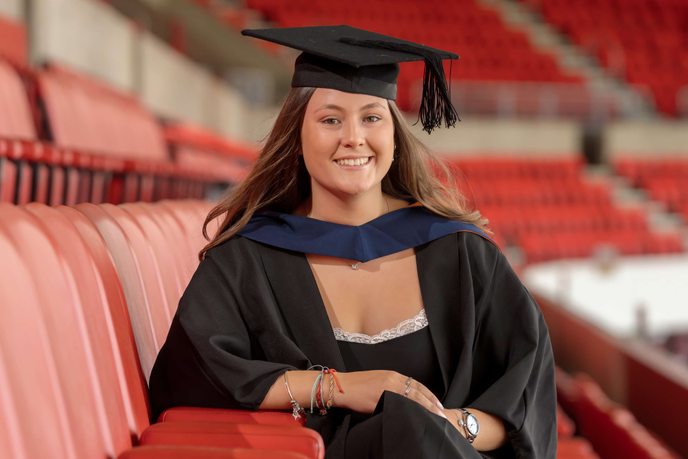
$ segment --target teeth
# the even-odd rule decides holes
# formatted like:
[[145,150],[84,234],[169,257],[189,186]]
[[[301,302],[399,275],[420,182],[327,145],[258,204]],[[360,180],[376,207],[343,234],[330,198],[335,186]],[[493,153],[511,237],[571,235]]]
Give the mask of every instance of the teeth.
[[354,160],[350,159],[346,159],[338,160],[336,162],[341,165],[352,166],[356,166],[366,164],[369,160],[369,158],[360,158]]

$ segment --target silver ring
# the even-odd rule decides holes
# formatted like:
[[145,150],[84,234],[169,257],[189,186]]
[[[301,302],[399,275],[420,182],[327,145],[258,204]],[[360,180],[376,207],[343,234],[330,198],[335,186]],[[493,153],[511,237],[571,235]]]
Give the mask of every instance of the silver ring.
[[411,377],[409,377],[409,378],[406,384],[407,384],[407,387],[404,396],[407,396],[411,388],[411,386],[410,385],[413,378]]

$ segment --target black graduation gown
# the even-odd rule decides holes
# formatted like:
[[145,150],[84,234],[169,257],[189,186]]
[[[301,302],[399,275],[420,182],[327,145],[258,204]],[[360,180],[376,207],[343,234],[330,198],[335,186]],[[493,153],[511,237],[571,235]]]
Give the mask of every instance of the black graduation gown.
[[[478,234],[462,230],[416,246],[417,269],[429,328],[443,377],[440,400],[446,408],[472,407],[503,419],[509,441],[502,449],[480,453],[446,420],[400,394],[385,390],[372,417],[384,445],[380,458],[521,458],[555,459],[557,439],[554,363],[548,331],[539,307],[496,246]],[[158,356],[150,377],[150,399],[155,419],[165,409],[176,406],[195,406],[257,410],[273,383],[287,370],[304,370],[317,363],[345,372],[346,369],[306,254],[254,241],[238,235],[207,252],[183,295],[165,343]],[[307,426],[321,433],[326,447],[326,459],[342,459],[352,411],[335,407],[325,417],[307,409]]]

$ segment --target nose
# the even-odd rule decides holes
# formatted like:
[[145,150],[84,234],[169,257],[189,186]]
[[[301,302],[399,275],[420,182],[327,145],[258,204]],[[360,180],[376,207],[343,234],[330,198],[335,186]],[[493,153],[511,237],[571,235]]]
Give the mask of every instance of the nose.
[[359,147],[364,145],[365,141],[363,130],[359,123],[353,122],[346,123],[342,131],[342,143],[345,147],[350,148],[354,148]]

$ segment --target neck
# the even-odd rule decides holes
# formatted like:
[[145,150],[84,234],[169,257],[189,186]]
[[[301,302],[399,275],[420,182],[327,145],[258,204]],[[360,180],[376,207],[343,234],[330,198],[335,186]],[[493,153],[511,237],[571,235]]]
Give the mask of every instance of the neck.
[[364,224],[392,210],[389,206],[389,198],[385,199],[380,187],[369,190],[365,193],[357,195],[336,195],[313,186],[310,203],[310,218],[346,225],[357,226]]

